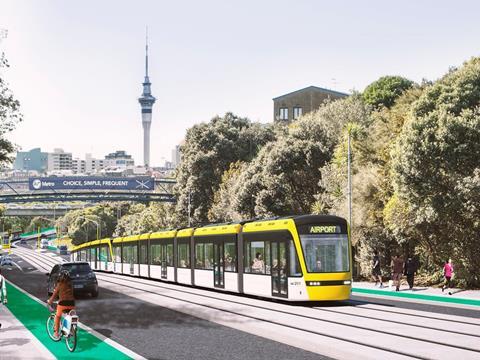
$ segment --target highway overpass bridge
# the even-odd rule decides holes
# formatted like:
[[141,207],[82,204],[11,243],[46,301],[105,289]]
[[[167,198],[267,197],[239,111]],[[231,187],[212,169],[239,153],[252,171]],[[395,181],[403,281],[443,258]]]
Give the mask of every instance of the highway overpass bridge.
[[[148,188],[123,188],[119,190],[108,188],[94,187],[96,186],[73,188],[58,187],[44,188],[39,186],[37,190],[34,180],[32,188],[32,179],[14,181],[6,180],[0,180],[0,204],[25,203],[88,202],[88,203],[110,201],[131,201],[148,203],[153,201],[158,202],[175,202],[175,198],[173,194],[173,187],[176,183],[174,179],[150,179],[155,185]],[[68,179],[67,183],[73,183],[79,178],[63,178]],[[57,183],[59,178],[52,178],[52,181],[48,182],[54,184],[54,179]],[[131,178],[125,178],[124,182],[131,181]],[[91,183],[98,180],[87,180]],[[87,176],[81,179],[89,179]],[[101,180],[107,182],[112,180]]]

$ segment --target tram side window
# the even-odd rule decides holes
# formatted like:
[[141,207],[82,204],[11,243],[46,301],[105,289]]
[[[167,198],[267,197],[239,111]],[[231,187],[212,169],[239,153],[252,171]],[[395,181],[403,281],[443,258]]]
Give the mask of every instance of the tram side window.
[[148,264],[148,257],[147,248],[147,244],[141,244],[140,247],[140,264]]
[[115,246],[114,248],[115,262],[120,263],[121,261],[121,246]]
[[104,262],[108,261],[107,256],[107,248],[105,246],[101,246],[99,249],[98,254],[98,259],[100,262]]
[[135,244],[130,246],[130,256],[129,263],[138,263],[138,246]]
[[302,276],[302,272],[300,266],[294,243],[292,242],[294,241],[290,241],[290,249],[289,253],[290,259],[290,276]]
[[167,255],[166,262],[167,266],[173,266],[174,264],[174,253],[173,244],[167,244]]
[[130,247],[128,246],[123,246],[122,253],[122,262],[124,263],[128,263],[129,258],[130,254]]
[[150,246],[151,256],[151,264],[154,265],[161,265],[161,255],[160,257],[161,251],[161,245],[159,244],[153,244]]
[[226,243],[225,242],[224,247],[225,271],[229,271],[236,272],[237,270],[237,265],[236,244],[232,242],[233,243]]
[[265,266],[265,273],[269,275],[271,274],[271,258],[270,254],[271,246],[270,242],[265,242],[265,254],[264,258]]
[[[247,241],[245,244],[245,257],[244,255],[245,262],[244,267],[245,265],[245,272],[249,273],[264,274],[266,269],[265,264],[265,242],[261,241]],[[269,251],[267,254],[269,255]]]
[[205,269],[213,269],[213,260],[214,256],[213,251],[213,243],[205,243]]
[[190,248],[188,243],[179,243],[178,246],[178,267],[182,268],[186,268],[190,267],[190,262],[189,264],[190,255],[189,257],[190,252]]
[[195,244],[195,268],[200,269],[204,269],[205,267],[205,252],[204,243],[199,243]]

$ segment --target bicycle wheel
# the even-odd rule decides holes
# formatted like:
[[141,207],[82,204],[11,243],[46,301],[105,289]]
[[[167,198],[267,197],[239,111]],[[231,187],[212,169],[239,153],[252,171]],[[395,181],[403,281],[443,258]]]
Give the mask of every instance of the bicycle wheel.
[[54,333],[54,329],[55,315],[52,314],[47,318],[46,325],[47,332],[49,336],[52,340],[57,342],[58,341],[61,339],[61,336],[55,337]]
[[65,337],[66,345],[69,351],[72,352],[75,350],[77,342],[77,327],[76,325],[72,325],[71,328],[70,333],[69,335]]

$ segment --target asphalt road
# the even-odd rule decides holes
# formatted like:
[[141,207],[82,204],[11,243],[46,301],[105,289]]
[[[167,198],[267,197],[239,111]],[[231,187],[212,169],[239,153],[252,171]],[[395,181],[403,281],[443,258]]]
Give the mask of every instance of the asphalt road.
[[[95,299],[85,296],[77,300],[77,310],[83,323],[133,351],[149,359],[194,359],[198,360],[227,359],[243,359],[247,360],[268,359],[329,359],[320,355],[204,320],[130,297],[123,294],[105,289],[100,289],[99,297]],[[11,270],[3,269],[3,276],[39,299],[46,300],[46,275],[34,270],[31,264],[14,255],[13,259],[23,270],[10,266]]]

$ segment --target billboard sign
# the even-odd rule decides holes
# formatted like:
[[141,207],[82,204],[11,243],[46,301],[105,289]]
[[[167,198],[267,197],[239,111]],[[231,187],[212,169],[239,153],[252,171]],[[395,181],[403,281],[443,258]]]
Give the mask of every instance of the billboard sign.
[[150,191],[154,190],[154,179],[150,177],[89,177],[83,176],[85,177],[37,177],[29,178],[29,189],[33,191],[38,190],[125,190]]

